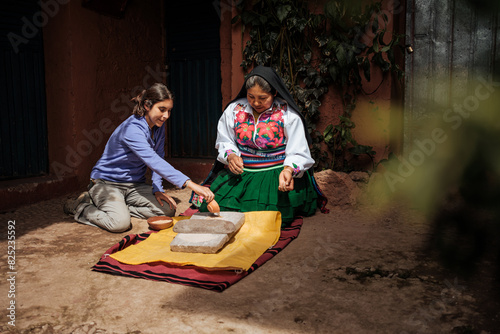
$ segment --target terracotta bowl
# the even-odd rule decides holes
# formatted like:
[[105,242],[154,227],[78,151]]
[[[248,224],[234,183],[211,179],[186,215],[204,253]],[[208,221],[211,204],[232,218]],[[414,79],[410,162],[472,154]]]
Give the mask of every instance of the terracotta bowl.
[[211,202],[207,204],[207,209],[212,213],[220,213],[220,208],[218,204],[215,200],[212,200]]
[[171,217],[165,216],[155,216],[157,217],[152,217],[147,219],[148,224],[151,229],[156,230],[161,230],[169,228],[173,225],[173,221]]

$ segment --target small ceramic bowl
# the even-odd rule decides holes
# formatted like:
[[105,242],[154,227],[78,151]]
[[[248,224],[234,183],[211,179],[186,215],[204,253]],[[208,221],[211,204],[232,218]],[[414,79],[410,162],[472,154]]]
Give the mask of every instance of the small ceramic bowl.
[[208,212],[219,214],[220,212],[220,208],[218,204],[215,200],[212,200],[211,202],[207,204],[207,209],[210,211]]
[[165,216],[155,216],[157,217],[152,217],[147,219],[147,222],[150,228],[154,230],[161,230],[166,229],[172,226],[173,224],[173,220],[171,217]]

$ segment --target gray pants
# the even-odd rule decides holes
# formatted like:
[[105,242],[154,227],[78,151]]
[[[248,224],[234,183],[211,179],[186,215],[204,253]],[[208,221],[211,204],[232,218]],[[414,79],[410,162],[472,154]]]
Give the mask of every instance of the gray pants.
[[131,216],[144,219],[151,217],[163,215],[170,216],[175,216],[175,209],[171,209],[168,203],[164,202],[161,207],[152,192],[152,186],[142,183],[120,183],[97,179],[92,182],[89,191],[92,203],[83,203],[78,206],[76,211],[75,218],[78,222],[93,226],[97,226],[112,232],[122,232],[128,230],[131,226]]

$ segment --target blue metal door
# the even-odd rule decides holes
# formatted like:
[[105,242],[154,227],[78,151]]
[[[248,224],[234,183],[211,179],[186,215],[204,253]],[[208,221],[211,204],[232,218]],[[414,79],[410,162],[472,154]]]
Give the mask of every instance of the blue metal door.
[[38,2],[26,0],[20,1],[1,1],[0,6],[0,152],[0,180],[41,175],[47,173],[48,167],[47,132],[43,48],[41,28],[47,15],[42,12]]
[[211,158],[216,156],[215,144],[217,123],[222,111],[220,60],[220,43],[219,34],[220,20],[217,9],[218,1],[193,0],[179,2],[168,2],[166,10],[167,28],[167,41],[168,77],[169,85],[175,96],[175,102],[170,122],[169,137],[170,153],[172,157],[195,158]]

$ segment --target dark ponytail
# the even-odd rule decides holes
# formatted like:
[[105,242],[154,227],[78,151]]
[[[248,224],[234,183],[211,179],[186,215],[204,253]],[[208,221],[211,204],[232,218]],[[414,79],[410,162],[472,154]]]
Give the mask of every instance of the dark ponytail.
[[151,107],[155,104],[162,101],[167,100],[173,100],[174,98],[173,94],[167,87],[167,86],[161,83],[156,83],[147,89],[142,91],[139,95],[131,99],[135,104],[133,110],[133,114],[140,117],[144,116]]

